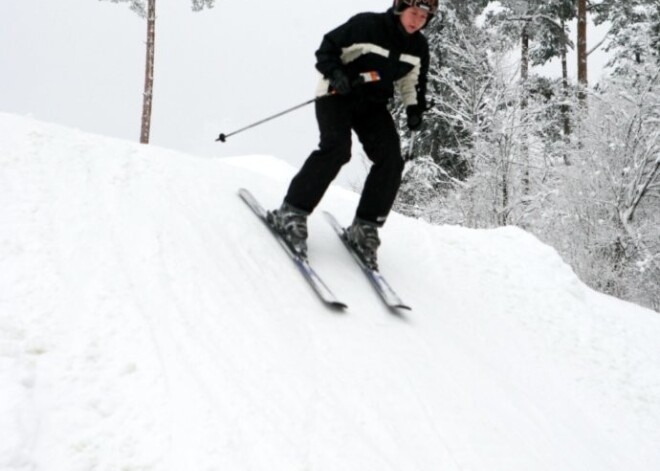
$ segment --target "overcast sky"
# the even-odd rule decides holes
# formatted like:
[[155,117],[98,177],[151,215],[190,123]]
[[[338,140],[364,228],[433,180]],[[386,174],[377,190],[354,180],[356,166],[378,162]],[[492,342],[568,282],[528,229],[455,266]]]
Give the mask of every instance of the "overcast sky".
[[[231,138],[224,144],[213,142],[220,132],[228,133],[247,124],[312,98],[318,77],[314,67],[314,55],[323,34],[359,11],[383,11],[391,4],[388,0],[278,1],[261,0],[254,2],[217,0],[213,9],[192,13],[189,0],[157,0],[155,83],[151,143],[192,153],[215,157],[251,154],[271,154],[299,167],[318,142],[313,105]],[[0,111],[26,115],[104,135],[138,140],[143,91],[146,23],[125,5],[97,0],[0,0]],[[359,175],[361,166],[353,164],[341,174],[344,182]],[[602,58],[596,55],[590,57],[591,78],[598,76]],[[544,67],[548,74],[559,74],[559,63]],[[574,75],[575,59],[570,58],[571,74]],[[362,149],[353,149],[357,156]]]

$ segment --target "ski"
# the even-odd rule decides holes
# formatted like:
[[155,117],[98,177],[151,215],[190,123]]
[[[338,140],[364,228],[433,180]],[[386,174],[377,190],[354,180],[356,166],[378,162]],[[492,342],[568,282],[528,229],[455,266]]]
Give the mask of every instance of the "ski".
[[373,269],[367,266],[359,255],[348,242],[345,235],[345,230],[331,213],[325,211],[324,213],[328,221],[347,249],[361,268],[385,304],[391,309],[397,309],[412,310],[412,308],[404,303],[377,269]]
[[241,188],[239,191],[239,196],[268,228],[272,235],[276,238],[307,281],[319,297],[323,303],[332,308],[342,310],[347,308],[346,304],[340,301],[336,297],[311,266],[307,258],[295,252],[267,220],[267,212],[254,196],[247,189]]

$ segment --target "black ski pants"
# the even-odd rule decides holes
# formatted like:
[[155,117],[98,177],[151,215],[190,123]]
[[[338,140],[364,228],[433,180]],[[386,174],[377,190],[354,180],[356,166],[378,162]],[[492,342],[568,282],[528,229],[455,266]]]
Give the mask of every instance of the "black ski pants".
[[311,213],[319,203],[330,184],[337,176],[342,166],[351,159],[351,130],[355,131],[368,157],[373,164],[367,176],[356,213],[357,218],[372,222],[380,226],[384,223],[394,203],[401,181],[404,163],[401,153],[400,140],[392,117],[384,103],[372,103],[358,100],[350,96],[329,96],[316,101],[315,106],[320,135],[319,149],[312,152],[290,184],[285,201],[292,206]]

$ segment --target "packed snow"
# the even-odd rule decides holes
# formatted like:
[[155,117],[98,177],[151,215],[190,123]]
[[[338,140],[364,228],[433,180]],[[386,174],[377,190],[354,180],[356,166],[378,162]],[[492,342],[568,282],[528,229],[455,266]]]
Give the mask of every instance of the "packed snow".
[[[380,263],[383,274],[413,311],[388,312],[319,211],[310,217],[310,262],[348,308],[342,313],[325,308],[263,225],[236,195],[239,187],[247,187],[268,207],[278,206],[295,169],[272,156],[245,156],[223,159],[204,158],[94,135],[9,114],[0,115],[0,471],[266,470],[271,471],[660,471],[660,315],[592,291],[579,280],[553,249],[514,226],[486,231],[430,224],[393,214],[383,230]],[[358,195],[333,186],[319,208],[333,212],[345,224],[352,218]]]

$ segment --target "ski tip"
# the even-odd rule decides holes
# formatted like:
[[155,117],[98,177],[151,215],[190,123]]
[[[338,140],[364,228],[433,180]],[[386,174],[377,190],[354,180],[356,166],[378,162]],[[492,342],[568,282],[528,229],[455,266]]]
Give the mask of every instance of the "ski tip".
[[412,311],[412,309],[410,306],[402,304],[400,304],[396,305],[390,306],[390,308],[396,311],[399,310]]
[[392,316],[400,319],[406,321],[410,321],[408,314],[412,311],[412,307],[402,304],[395,305],[388,305],[387,307],[389,312]]
[[334,301],[329,303],[328,302],[328,306],[334,310],[338,311],[339,312],[343,312],[348,309],[348,305],[344,303],[338,301]]

